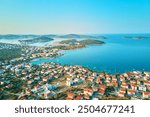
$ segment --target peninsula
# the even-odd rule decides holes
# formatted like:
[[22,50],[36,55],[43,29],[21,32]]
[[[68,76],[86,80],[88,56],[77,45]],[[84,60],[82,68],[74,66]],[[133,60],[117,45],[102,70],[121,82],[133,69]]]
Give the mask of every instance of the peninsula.
[[83,48],[87,46],[88,45],[96,44],[99,45],[106,43],[105,42],[98,40],[87,39],[83,40],[78,40],[73,39],[69,40],[65,40],[57,42],[53,45],[56,49],[56,47],[62,49],[63,50],[67,50],[74,49]]

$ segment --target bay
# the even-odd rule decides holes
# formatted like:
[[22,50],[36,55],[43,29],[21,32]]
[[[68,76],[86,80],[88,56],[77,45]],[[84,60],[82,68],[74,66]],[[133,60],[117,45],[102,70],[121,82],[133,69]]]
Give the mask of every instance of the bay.
[[122,73],[135,70],[146,71],[150,71],[150,38],[140,39],[125,38],[125,36],[139,36],[150,37],[150,34],[108,34],[104,35],[101,35],[106,37],[106,39],[99,39],[105,42],[105,44],[99,45],[90,45],[85,48],[84,48],[73,50],[60,51],[65,55],[55,58],[43,58],[36,60],[34,60],[30,63],[35,64],[40,64],[44,62],[55,62],[60,63],[63,65],[79,65],[90,68],[91,69],[97,71],[104,71],[110,73]]

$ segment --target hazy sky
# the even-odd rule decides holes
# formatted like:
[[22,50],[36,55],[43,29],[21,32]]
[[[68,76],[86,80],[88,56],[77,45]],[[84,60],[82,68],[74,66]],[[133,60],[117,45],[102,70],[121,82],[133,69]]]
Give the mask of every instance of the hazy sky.
[[64,33],[97,33],[150,33],[150,0],[0,0],[0,34],[13,33],[18,33],[16,34],[25,33],[33,33],[42,34],[59,33],[63,34]]

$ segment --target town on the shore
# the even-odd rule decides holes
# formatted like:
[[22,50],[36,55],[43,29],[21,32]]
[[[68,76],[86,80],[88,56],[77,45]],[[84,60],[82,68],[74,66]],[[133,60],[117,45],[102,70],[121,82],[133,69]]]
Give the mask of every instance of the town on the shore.
[[[138,71],[134,71],[123,73],[110,74],[105,72],[99,72],[93,71],[85,67],[76,65],[73,66],[69,65],[62,65],[58,63],[50,62],[37,65],[31,64],[29,61],[43,57],[54,57],[61,56],[60,47],[45,48],[43,47],[21,47],[22,49],[21,51],[22,53],[20,57],[9,60],[4,60],[0,61],[0,99],[3,100],[9,99],[20,100],[137,100],[150,99],[150,72]],[[10,46],[9,44],[5,44],[5,46]]]

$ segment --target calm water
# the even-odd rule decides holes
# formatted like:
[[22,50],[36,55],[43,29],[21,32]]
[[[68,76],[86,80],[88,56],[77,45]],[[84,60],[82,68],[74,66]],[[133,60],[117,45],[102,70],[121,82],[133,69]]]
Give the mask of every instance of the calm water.
[[[64,56],[58,57],[54,59],[46,58],[41,59],[32,61],[33,64],[39,64],[45,62],[56,62],[60,63],[64,65],[66,64],[71,65],[81,65],[97,71],[105,71],[111,73],[121,73],[129,71],[138,70],[150,71],[150,38],[148,39],[140,39],[142,40],[130,39],[124,38],[124,36],[130,36],[128,35],[103,35],[107,37],[107,39],[104,39],[102,40],[106,42],[106,44],[100,45],[92,45],[85,48],[75,50],[63,51],[61,52],[64,53]],[[140,35],[148,37],[150,37],[150,34],[140,34]]]

